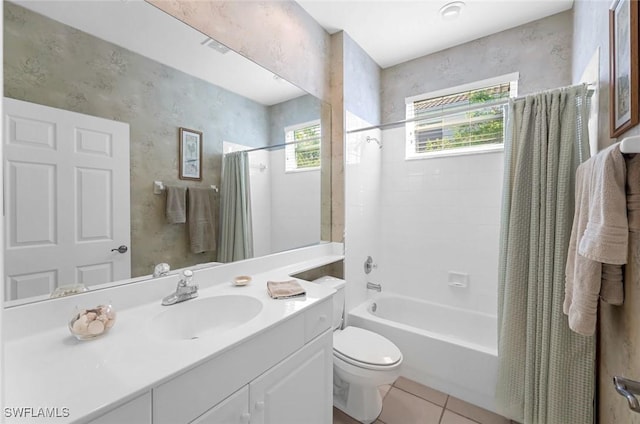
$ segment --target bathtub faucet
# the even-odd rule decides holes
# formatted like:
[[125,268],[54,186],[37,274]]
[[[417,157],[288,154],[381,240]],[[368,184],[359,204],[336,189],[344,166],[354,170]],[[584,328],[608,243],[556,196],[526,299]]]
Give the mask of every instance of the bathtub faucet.
[[367,282],[367,286],[366,284],[367,289],[376,290],[374,291],[381,292],[382,288],[380,284],[373,283],[369,282]]

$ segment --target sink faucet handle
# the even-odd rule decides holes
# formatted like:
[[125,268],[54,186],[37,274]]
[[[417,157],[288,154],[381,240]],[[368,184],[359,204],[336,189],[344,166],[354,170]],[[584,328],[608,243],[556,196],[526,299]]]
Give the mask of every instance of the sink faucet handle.
[[192,285],[193,273],[192,271],[187,269],[188,270],[184,270],[182,274],[183,276],[184,277],[180,280],[180,284],[185,286],[188,285]]
[[167,275],[170,270],[170,268],[169,264],[165,263],[160,263],[156,265],[155,265],[154,269],[153,276],[156,277]]

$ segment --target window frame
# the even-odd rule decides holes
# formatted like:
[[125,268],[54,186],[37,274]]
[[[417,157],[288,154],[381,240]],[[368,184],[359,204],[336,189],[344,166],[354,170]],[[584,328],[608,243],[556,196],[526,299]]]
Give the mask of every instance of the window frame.
[[[317,166],[299,168],[296,160],[295,159],[295,152],[296,144],[293,144],[296,140],[289,140],[288,134],[293,133],[297,130],[305,128],[318,126],[320,130],[322,130],[321,119],[316,119],[314,120],[298,124],[291,125],[284,128],[285,142],[285,158],[284,162],[285,168],[285,173],[291,173],[313,171],[319,170],[321,168],[321,164]],[[295,168],[288,169],[289,157],[293,156],[296,166]],[[318,148],[321,152],[321,132],[319,138],[318,136]]]
[[[414,140],[411,134],[414,133],[415,123],[421,119],[414,119],[413,110],[414,103],[426,100],[492,87],[497,85],[509,83],[509,98],[513,98],[517,96],[519,76],[519,72],[512,73],[460,85],[405,98],[406,123],[405,128],[405,160],[417,160],[444,157],[489,153],[504,150],[504,143],[496,144],[490,144],[433,151],[416,153],[415,150]],[[506,112],[502,116],[506,116]]]

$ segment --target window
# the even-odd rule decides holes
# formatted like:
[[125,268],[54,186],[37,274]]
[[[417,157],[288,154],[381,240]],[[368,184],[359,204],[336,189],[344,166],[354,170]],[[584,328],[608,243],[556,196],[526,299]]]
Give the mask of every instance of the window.
[[406,159],[450,155],[465,154],[499,150],[503,148],[505,111],[509,97],[516,97],[518,73],[517,73],[410,98],[406,102],[407,127]]
[[310,170],[319,169],[320,165],[320,151],[321,131],[320,120],[313,121],[285,128],[285,141],[287,145],[285,149],[285,172],[300,170]]

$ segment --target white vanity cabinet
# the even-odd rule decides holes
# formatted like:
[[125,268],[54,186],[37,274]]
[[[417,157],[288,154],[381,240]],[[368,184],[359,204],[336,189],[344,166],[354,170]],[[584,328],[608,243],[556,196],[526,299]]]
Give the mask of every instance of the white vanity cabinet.
[[251,416],[249,412],[249,387],[245,386],[195,420],[190,424],[249,424]]
[[328,331],[298,351],[239,390],[195,420],[190,424],[327,424],[332,422],[332,333]]
[[151,391],[146,393],[124,404],[89,422],[88,424],[152,424],[151,407]]
[[328,331],[284,361],[263,374],[252,382],[249,386],[250,410],[250,424],[327,424],[332,422],[332,332]]
[[332,311],[332,301],[329,297],[306,311],[282,322],[225,351],[213,358],[177,376],[153,389],[153,424],[233,424],[237,423],[310,424],[330,424],[332,407],[332,334],[328,326]]

